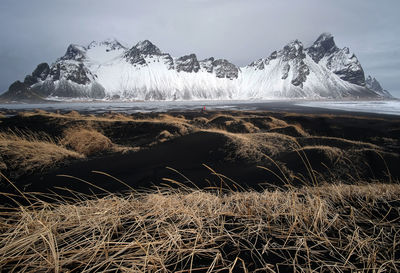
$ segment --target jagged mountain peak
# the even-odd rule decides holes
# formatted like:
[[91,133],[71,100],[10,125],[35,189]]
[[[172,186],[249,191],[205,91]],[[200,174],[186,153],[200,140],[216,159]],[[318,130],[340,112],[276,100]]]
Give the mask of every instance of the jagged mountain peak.
[[312,58],[314,62],[321,65],[325,67],[332,72],[337,75],[343,80],[348,82],[354,84],[361,86],[365,86],[365,78],[363,69],[355,54],[350,51],[348,47],[340,49],[336,46],[333,35],[329,33],[322,33],[318,38],[309,48],[305,49],[305,52]]
[[86,48],[80,45],[74,44],[70,44],[68,47],[66,52],[63,57],[60,58],[60,60],[69,60],[82,61],[86,56]]
[[194,53],[180,57],[175,60],[175,68],[178,72],[182,72],[181,71],[192,73],[190,72],[198,72],[200,68],[200,65],[197,59],[197,58],[196,54],[192,54]]
[[301,41],[297,39],[293,40],[288,43],[283,47],[286,48],[296,48],[294,49],[298,50],[303,47],[303,45]]
[[366,79],[366,83],[367,87],[373,90],[378,91],[382,91],[383,89],[380,84],[376,78],[371,76],[372,75],[368,75],[368,77]]
[[307,52],[313,60],[317,63],[324,57],[331,54],[339,50],[335,43],[333,34],[328,33],[322,33],[317,39],[310,47],[306,49]]
[[127,48],[115,38],[109,38],[99,41],[93,41],[85,48],[90,49],[100,46],[105,46],[106,48],[106,50],[112,50],[125,49]]
[[[291,59],[298,58],[298,57],[302,59],[306,57],[305,56],[303,49],[304,49],[302,42],[296,39],[297,40],[292,41],[286,45],[285,44],[284,48],[277,54],[283,56],[283,60],[286,61],[290,60]],[[273,57],[272,53],[270,57],[274,58],[274,55]]]
[[138,51],[142,54],[149,55],[161,55],[162,53],[160,49],[150,41],[149,40],[145,40],[137,43],[131,50],[134,49]]
[[370,75],[369,74],[365,81],[366,84],[365,84],[368,89],[372,90],[378,94],[378,96],[389,98],[391,98],[392,97],[390,93],[382,87],[378,80]]
[[330,33],[327,32],[320,34],[317,39],[313,44],[314,45],[323,45],[328,48],[330,48],[336,46],[334,40],[334,36]]
[[135,64],[142,65],[146,65],[146,62],[145,57],[148,56],[158,56],[163,55],[161,51],[158,47],[148,40],[144,40],[139,42],[134,46],[132,48],[125,52],[124,56],[126,60],[132,64],[137,65]]

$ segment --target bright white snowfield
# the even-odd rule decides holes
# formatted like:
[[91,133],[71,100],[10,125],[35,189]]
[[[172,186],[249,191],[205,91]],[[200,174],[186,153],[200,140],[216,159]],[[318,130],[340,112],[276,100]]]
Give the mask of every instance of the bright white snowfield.
[[162,51],[149,41],[142,41],[130,49],[113,39],[100,42],[93,42],[86,46],[70,45],[65,55],[50,66],[50,73],[30,87],[50,99],[71,98],[87,98],[123,100],[233,100],[299,98],[307,99],[380,98],[391,98],[390,94],[384,90],[379,91],[366,87],[364,72],[355,55],[346,48],[340,49],[336,47],[330,34],[322,34],[310,48],[304,48],[302,43],[296,39],[281,50],[273,52],[270,56],[258,60],[245,67],[237,67],[226,60],[211,58],[199,61],[194,53],[177,59]]

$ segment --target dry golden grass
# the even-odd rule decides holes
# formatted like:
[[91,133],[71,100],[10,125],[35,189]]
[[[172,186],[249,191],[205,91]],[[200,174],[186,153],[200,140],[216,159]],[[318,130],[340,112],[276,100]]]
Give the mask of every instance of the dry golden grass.
[[299,147],[296,138],[290,136],[277,133],[265,133],[243,134],[233,134],[221,132],[229,137],[230,141],[229,145],[229,149],[231,152],[231,158],[243,158],[251,160],[256,162],[265,157],[265,153],[269,156],[274,156],[280,153],[287,151],[291,151]]
[[84,157],[81,154],[67,149],[56,144],[57,143],[48,136],[44,134],[35,134],[30,132],[14,131],[8,131],[6,132],[0,132],[0,152],[1,158],[0,170],[14,171],[17,176],[38,171],[54,166],[58,163],[63,162],[65,159],[80,158]]
[[195,117],[193,120],[193,122],[197,125],[203,126],[208,123],[208,119],[204,117]]
[[343,149],[358,148],[356,149],[365,148],[378,150],[382,149],[380,147],[374,144],[369,143],[360,141],[349,140],[347,139],[334,137],[318,136],[308,136],[310,137],[299,138],[298,140],[301,145],[307,145],[326,146],[337,147]]
[[313,152],[313,151],[322,153],[322,154],[332,162],[336,162],[341,159],[344,155],[344,151],[338,148],[329,146],[305,146],[298,150],[299,152],[304,151],[307,155],[307,152]]
[[302,126],[295,124],[297,125],[290,125],[283,127],[276,127],[268,131],[270,132],[274,132],[291,136],[296,137],[305,137],[310,135],[301,127]]
[[161,189],[145,193],[135,193],[125,196],[111,196],[89,200],[77,200],[66,203],[52,204],[37,201],[32,205],[11,210],[2,208],[0,215],[0,270],[26,272],[104,272],[313,272],[398,272],[400,268],[400,246],[399,242],[400,226],[400,184],[343,185],[339,184],[319,187],[306,187],[298,189],[237,192]]
[[259,128],[257,127],[253,124],[244,120],[239,117],[235,117],[230,115],[217,114],[207,121],[207,125],[211,128],[213,128],[223,130],[234,133],[254,133],[259,131]]
[[61,144],[67,147],[72,149],[77,152],[86,156],[87,156],[108,151],[113,147],[111,140],[99,132],[93,129],[88,128],[76,127],[65,129],[64,136],[61,140]]
[[174,136],[167,130],[162,131],[157,137],[157,140],[161,142],[164,142],[168,140],[173,138]]

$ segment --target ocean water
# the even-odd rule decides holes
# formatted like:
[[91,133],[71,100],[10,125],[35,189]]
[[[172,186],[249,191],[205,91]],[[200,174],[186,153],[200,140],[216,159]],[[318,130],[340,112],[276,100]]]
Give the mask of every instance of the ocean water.
[[389,100],[387,101],[313,101],[298,103],[295,104],[299,106],[312,107],[316,107],[330,109],[357,112],[375,113],[380,114],[400,115],[400,100]]
[[21,110],[27,110],[42,109],[48,111],[54,111],[59,110],[65,112],[75,110],[81,112],[95,113],[114,112],[122,112],[130,114],[140,112],[159,112],[189,110],[200,110],[206,107],[206,110],[256,110],[279,111],[292,111],[312,113],[313,112],[329,112],[329,109],[357,112],[361,112],[396,115],[400,115],[400,100],[380,101],[314,101],[292,100],[279,101],[275,100],[251,100],[235,101],[231,100],[225,101],[221,100],[215,101],[206,100],[208,101],[158,101],[124,102],[63,102],[40,104],[0,104],[0,110],[4,109],[20,111]]
[[124,102],[105,102],[101,101],[95,102],[63,102],[40,104],[0,104],[0,109],[19,110],[26,110],[41,109],[49,111],[53,111],[57,110],[64,111],[68,111],[75,110],[81,112],[103,113],[112,111],[115,112],[135,113],[140,112],[163,112],[177,110],[200,110],[204,107],[208,110],[255,110],[262,105],[270,102],[264,101],[229,101],[217,100],[213,101],[209,100],[207,101],[146,101]]

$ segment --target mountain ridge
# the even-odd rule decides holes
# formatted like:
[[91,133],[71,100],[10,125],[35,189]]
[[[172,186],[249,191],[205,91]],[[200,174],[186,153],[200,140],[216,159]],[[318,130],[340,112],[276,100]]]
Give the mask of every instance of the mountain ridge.
[[46,63],[39,64],[32,74],[27,76],[23,82],[15,81],[1,98],[23,100],[26,93],[27,100],[35,94],[34,98],[50,99],[55,97],[64,98],[113,99],[152,100],[230,99],[306,98],[311,99],[372,98],[391,98],[391,94],[370,80],[367,84],[363,68],[355,55],[346,47],[341,49],[337,47],[331,34],[323,32],[310,47],[305,48],[300,40],[292,40],[281,49],[273,52],[267,57],[256,60],[243,67],[239,67],[225,59],[216,59],[212,57],[201,60],[193,53],[179,57],[173,57],[168,53],[163,52],[149,40],[142,40],[129,49],[115,39],[109,39],[102,41],[93,41],[86,46],[72,44],[68,46],[66,53],[50,65]]

